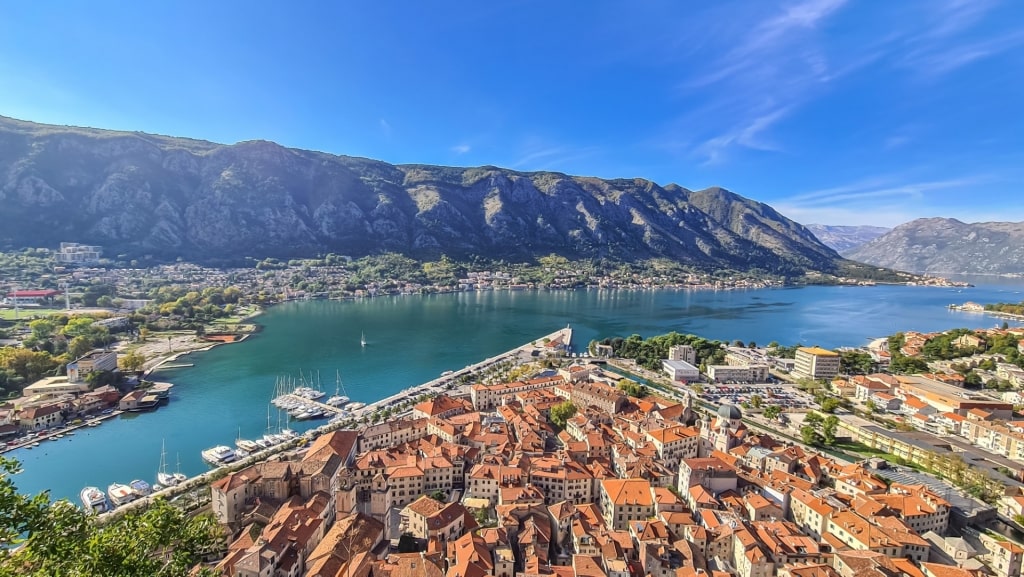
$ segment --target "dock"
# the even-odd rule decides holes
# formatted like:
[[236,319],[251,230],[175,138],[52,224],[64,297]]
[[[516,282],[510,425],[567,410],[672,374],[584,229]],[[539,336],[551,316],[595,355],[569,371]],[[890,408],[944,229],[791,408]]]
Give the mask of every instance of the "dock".
[[80,429],[98,425],[103,421],[120,415],[125,411],[115,410],[110,413],[97,415],[82,419],[82,422],[77,424],[70,424],[66,426],[54,429],[48,429],[46,434],[27,439],[21,436],[16,445],[0,444],[0,454],[22,448],[30,447],[33,444],[41,441],[54,439],[58,434],[64,435],[67,440],[72,440],[74,436],[68,436],[69,432],[76,431]]
[[[424,393],[439,392],[438,388],[443,387],[465,375],[478,371],[520,355],[530,356],[533,351],[545,349],[551,342],[567,346],[571,344],[572,332],[570,326],[516,348],[411,388],[386,398],[368,404],[363,408],[350,412],[352,417],[343,421],[330,422],[309,430],[298,438],[273,446],[242,459],[190,478],[183,482],[99,515],[97,521],[104,523],[127,512],[146,508],[156,498],[167,499],[195,491],[201,492],[205,498],[209,499],[209,483],[224,476],[280,454],[300,448],[306,442],[324,434],[350,426],[359,418],[404,400],[411,400]],[[307,404],[312,404],[338,415],[345,407],[336,407],[288,393],[286,397],[295,399]]]
[[362,410],[372,412],[389,406],[404,400],[414,398],[424,393],[435,392],[465,375],[469,375],[485,369],[514,357],[524,354],[528,355],[534,351],[546,348],[549,343],[559,343],[564,346],[572,345],[572,328],[567,327],[516,348],[503,353],[441,376],[426,383],[406,389],[396,394],[369,404]]
[[337,407],[311,399],[303,396],[290,393],[288,393],[276,398],[282,398],[299,402],[306,405],[313,405],[322,410],[336,414],[340,414],[344,412],[344,407]]

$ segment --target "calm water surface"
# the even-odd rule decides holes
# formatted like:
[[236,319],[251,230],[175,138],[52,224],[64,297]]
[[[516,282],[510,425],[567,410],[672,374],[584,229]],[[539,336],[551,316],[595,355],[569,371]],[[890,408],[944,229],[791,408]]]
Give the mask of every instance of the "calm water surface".
[[[161,379],[176,383],[171,403],[155,412],[113,419],[98,427],[82,429],[72,438],[41,442],[40,447],[8,454],[22,461],[25,471],[14,479],[22,492],[33,493],[48,489],[54,497],[70,497],[77,503],[79,489],[87,485],[101,486],[141,478],[153,483],[165,440],[171,470],[180,456],[181,471],[191,475],[207,470],[199,451],[217,444],[231,444],[238,435],[251,439],[264,433],[276,376],[320,375],[324,390],[333,395],[336,370],[353,400],[368,402],[436,377],[444,370],[457,369],[572,324],[578,346],[605,336],[656,335],[672,331],[696,333],[714,339],[831,346],[854,345],[901,330],[942,330],[957,327],[990,327],[997,321],[991,317],[952,312],[944,307],[950,303],[1024,301],[1024,280],[995,282],[982,278],[976,288],[956,289],[920,287],[819,287],[733,291],[628,291],[494,292],[395,297],[345,302],[320,301],[288,303],[269,309],[259,320],[265,330],[244,342],[185,357],[196,366],[158,373]],[[369,345],[361,348],[359,340],[364,331]],[[271,414],[271,425],[277,426],[277,412]]]

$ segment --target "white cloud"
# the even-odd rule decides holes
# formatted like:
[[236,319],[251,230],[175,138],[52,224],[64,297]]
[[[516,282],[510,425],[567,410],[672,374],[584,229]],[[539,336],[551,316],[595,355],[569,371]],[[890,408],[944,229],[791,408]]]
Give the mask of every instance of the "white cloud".
[[[939,180],[921,181],[910,181],[895,175],[873,177],[852,183],[803,193],[780,199],[771,204],[787,217],[802,223],[818,223],[834,225],[862,225],[893,226],[918,218],[933,216],[953,217],[970,222],[978,221],[983,215],[972,210],[948,205],[948,198],[969,192],[977,186],[991,184],[994,180],[992,175],[977,175]],[[1005,221],[1013,216],[1004,213],[1000,219]]]
[[929,10],[925,15],[926,24],[918,33],[907,38],[904,43],[904,49],[895,61],[896,65],[912,69],[924,77],[936,77],[944,75],[970,64],[1010,50],[1024,43],[1024,33],[1016,27],[1008,28],[1001,32],[985,31],[983,40],[978,40],[978,35],[968,34],[987,18],[998,4],[1000,0],[948,0],[944,2],[925,3]]
[[706,158],[705,164],[713,164],[721,161],[727,149],[734,145],[742,146],[750,149],[766,151],[773,151],[778,150],[777,146],[762,139],[762,134],[786,115],[788,111],[786,108],[779,108],[768,113],[757,117],[725,133],[705,141],[697,149],[698,154]]
[[597,155],[601,149],[592,146],[579,148],[567,146],[545,146],[541,144],[535,144],[524,148],[523,152],[519,158],[509,164],[512,168],[527,170],[551,170],[570,173],[574,171],[571,163]]
[[934,181],[914,182],[897,182],[891,177],[875,178],[847,185],[803,193],[784,199],[785,202],[813,206],[833,206],[877,199],[923,200],[926,193],[945,190],[958,189],[980,184],[990,180],[986,175],[975,176]]
[[451,150],[457,155],[462,155],[470,152],[472,148],[469,144],[462,143],[464,144],[459,144],[452,147]]
[[390,123],[384,118],[379,118],[379,126],[381,130],[386,137],[390,137],[392,133],[392,127]]
[[[826,53],[817,31],[827,19],[843,7],[848,0],[806,0],[787,4],[770,16],[751,24],[722,57],[708,61],[705,73],[681,88],[686,95],[706,93],[712,102],[701,110],[690,113],[686,121],[680,123],[688,129],[703,127],[712,134],[702,139],[692,152],[711,164],[725,160],[730,150],[738,148],[773,151],[783,148],[768,137],[768,131],[782,119],[807,102],[821,94],[823,86],[863,66],[877,57],[874,50],[860,51],[854,61],[837,68]],[[869,60],[862,60],[865,53],[869,56]]]

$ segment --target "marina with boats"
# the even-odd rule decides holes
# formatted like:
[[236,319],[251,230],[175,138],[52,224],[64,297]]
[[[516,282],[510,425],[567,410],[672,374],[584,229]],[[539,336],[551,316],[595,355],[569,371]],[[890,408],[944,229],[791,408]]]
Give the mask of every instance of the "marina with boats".
[[[347,402],[339,372],[336,377],[336,393],[324,402],[318,401],[327,395],[320,388],[320,380],[312,374],[295,379],[278,377],[275,382],[273,398],[268,406],[266,434],[257,439],[236,439],[234,448],[224,443],[201,451],[203,461],[212,468],[208,472],[189,478],[179,472],[172,474],[167,472],[166,448],[162,442],[156,483],[152,484],[137,479],[128,484],[112,483],[104,493],[98,487],[90,486],[81,489],[80,498],[82,507],[99,515],[139,506],[145,507],[153,497],[171,498],[178,495],[203,488],[206,483],[227,471],[239,469],[278,453],[306,446],[309,440],[322,434],[348,426],[357,418],[361,418],[369,412],[412,401],[422,394],[436,392],[452,384],[462,375],[483,369],[535,348],[534,344],[528,344],[468,366],[458,371],[446,371],[438,378],[369,404]],[[307,412],[312,407],[332,416],[328,422],[302,434],[287,427],[295,417],[289,412],[301,408]],[[556,340],[565,343],[571,342],[571,329],[566,327],[545,338],[545,342]],[[273,427],[270,406],[278,407],[278,423]],[[282,418],[286,426],[282,429]]]

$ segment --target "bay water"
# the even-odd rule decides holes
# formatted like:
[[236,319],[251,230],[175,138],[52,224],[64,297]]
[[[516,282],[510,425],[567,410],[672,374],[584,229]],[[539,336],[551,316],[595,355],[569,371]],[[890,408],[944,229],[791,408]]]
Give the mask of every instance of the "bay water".
[[[199,451],[218,444],[232,445],[235,439],[260,437],[268,428],[268,408],[279,376],[318,381],[330,396],[339,373],[346,393],[355,401],[370,402],[546,335],[569,324],[574,330],[574,342],[580,351],[591,339],[638,334],[647,337],[674,331],[727,341],[815,345],[826,347],[853,346],[902,330],[935,331],[959,327],[986,328],[1002,321],[990,316],[949,311],[946,305],[966,302],[1019,302],[1024,299],[1024,279],[974,279],[978,286],[965,288],[883,286],[865,287],[818,287],[709,291],[662,290],[652,291],[614,290],[475,292],[420,296],[392,296],[352,301],[302,301],[273,306],[255,320],[264,328],[246,341],[183,357],[179,362],[195,363],[193,367],[160,371],[156,378],[175,383],[170,403],[154,412],[122,415],[58,441],[41,441],[39,447],[6,454],[22,462],[24,471],[13,479],[24,494],[49,490],[52,498],[68,498],[77,503],[79,489],[90,484],[105,490],[110,483],[143,479],[153,483],[164,443],[169,467],[193,475],[207,470]],[[301,430],[324,422],[292,423],[291,428]],[[271,411],[270,427],[278,426],[278,412]],[[363,333],[368,345],[359,344]]]

